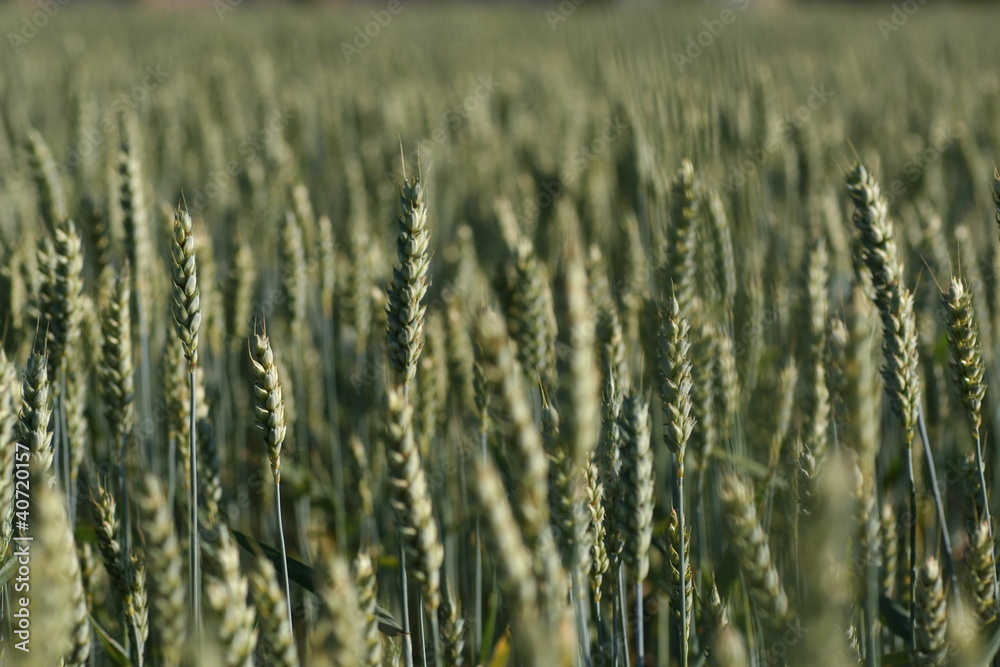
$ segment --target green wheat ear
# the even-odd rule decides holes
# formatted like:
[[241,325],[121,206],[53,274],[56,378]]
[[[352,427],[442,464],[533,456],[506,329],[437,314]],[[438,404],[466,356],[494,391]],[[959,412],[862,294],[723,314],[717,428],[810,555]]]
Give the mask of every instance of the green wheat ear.
[[389,355],[390,363],[404,384],[410,384],[416,373],[417,360],[423,348],[424,342],[423,328],[426,306],[423,301],[430,283],[428,275],[430,257],[429,250],[429,231],[427,225],[427,209],[424,197],[424,187],[418,178],[403,183],[400,189],[400,210],[398,219],[397,258],[399,266],[393,269],[393,279],[387,291],[389,302],[386,308],[388,323]]
[[173,243],[171,247],[173,292],[173,318],[175,330],[182,344],[188,365],[192,369],[198,366],[199,356],[199,337],[202,319],[201,302],[197,271],[192,219],[187,211],[179,207],[175,210],[172,237]]

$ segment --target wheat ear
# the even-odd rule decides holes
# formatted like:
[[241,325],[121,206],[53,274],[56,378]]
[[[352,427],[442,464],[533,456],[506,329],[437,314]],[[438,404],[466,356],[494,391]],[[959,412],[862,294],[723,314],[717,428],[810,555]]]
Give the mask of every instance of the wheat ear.
[[700,187],[692,164],[688,159],[684,159],[673,180],[672,187],[672,203],[666,248],[667,263],[664,281],[661,287],[664,291],[670,290],[679,303],[682,313],[691,313],[691,300],[695,297],[695,254],[698,230],[697,225],[700,214]]
[[[440,568],[443,561],[443,549],[441,545],[426,476],[415,441],[412,420],[412,410],[399,388],[387,388],[388,431],[386,440],[391,501],[397,517],[401,545],[408,562],[406,566],[411,569],[421,588],[424,605],[434,627],[435,640],[437,638],[437,610],[440,604]],[[436,650],[435,655],[439,660],[441,651]]]
[[671,297],[661,317],[658,351],[660,398],[665,421],[663,435],[664,443],[673,456],[675,476],[675,513],[671,518],[677,522],[675,533],[679,541],[671,544],[677,556],[677,589],[670,592],[679,604],[678,609],[679,656],[682,667],[686,667],[688,658],[689,624],[690,611],[687,581],[689,568],[688,531],[685,527],[684,494],[685,453],[694,425],[694,420],[692,416],[692,368],[690,360],[689,325],[680,310],[680,304],[676,297]]
[[929,558],[919,572],[916,606],[917,610],[915,645],[915,656],[917,664],[923,667],[943,667],[947,662],[948,650],[947,639],[947,624],[946,603],[940,566],[935,558]]
[[148,569],[154,574],[150,584],[155,635],[155,647],[162,665],[167,667],[180,665],[186,631],[186,625],[182,563],[180,548],[171,519],[171,509],[167,504],[167,497],[159,480],[148,473],[136,497],[135,505],[138,511],[139,521],[145,540],[145,548]]
[[[989,542],[993,543],[993,530],[985,477],[985,467],[981,443],[982,403],[986,393],[985,366],[973,304],[971,290],[964,280],[953,278],[949,290],[943,297],[947,318],[948,341],[953,360],[954,379],[960,402],[965,409],[972,428],[975,447],[976,467],[979,478],[977,486],[980,492],[979,505],[983,513],[982,517],[989,533]],[[994,598],[1000,599],[1000,589],[994,576]]]
[[58,223],[67,219],[68,211],[64,192],[56,163],[46,142],[38,131],[31,129],[28,134],[28,146],[30,153],[30,164],[38,193],[39,213],[50,229]]
[[[31,471],[30,550],[32,587],[20,594],[28,597],[28,608],[33,624],[31,628],[34,640],[30,644],[30,663],[41,665],[60,665],[65,657],[77,658],[75,635],[80,628],[80,604],[83,594],[79,565],[75,555],[74,539],[65,509],[66,503],[51,474],[39,466],[37,455],[32,462]],[[87,625],[85,614],[82,622]]]
[[363,617],[363,645],[361,664],[371,667],[378,667],[382,662],[382,644],[378,628],[378,621],[376,609],[378,585],[373,556],[369,553],[364,551],[358,553],[352,565],[352,572],[358,593],[359,606]]
[[[862,165],[856,164],[847,177],[847,188],[855,208],[853,219],[860,240],[856,247],[869,270],[874,292],[873,299],[881,315],[883,334],[883,354],[886,364],[882,374],[891,405],[903,427],[911,511],[916,513],[916,485],[913,467],[912,444],[919,427],[938,516],[947,574],[952,581],[953,594],[958,595],[958,588],[946,518],[939,490],[932,452],[921,412],[921,390],[913,294],[903,285],[903,266],[895,239],[893,226],[888,219],[886,203],[875,180]],[[911,604],[910,613],[911,630],[915,631],[916,616],[914,587],[916,583],[916,521],[911,521],[909,531]]]
[[[423,302],[429,285],[430,239],[423,185],[419,178],[403,181],[400,189],[399,212],[397,220],[397,259],[399,266],[393,268],[392,280],[386,291],[388,301],[386,309],[389,362],[401,384],[401,396],[397,399],[390,398],[390,405],[395,399],[406,405],[409,401],[409,388],[416,374],[417,363],[424,344],[424,325],[426,306]],[[412,649],[410,645],[406,576],[406,549],[405,538],[400,543],[400,574],[403,603],[404,655],[406,667],[412,667]],[[437,572],[431,573],[425,569],[429,586],[424,593],[432,592],[436,587]],[[435,613],[439,602],[436,598],[425,601]],[[405,434],[401,433],[393,440],[400,445]],[[402,404],[397,415],[409,408]],[[432,617],[432,624],[437,625],[436,612]],[[407,437],[412,441],[415,436],[411,431]],[[427,517],[433,525],[433,520],[428,510]],[[429,498],[426,498],[426,509],[429,510]],[[405,429],[410,432],[410,424],[406,423]],[[434,651],[439,658],[440,651]]]
[[740,568],[756,608],[768,628],[774,630],[782,627],[791,615],[788,599],[772,559],[766,535],[763,531],[758,519],[752,491],[741,479],[731,475],[723,478],[721,497],[734,548],[738,556]]
[[17,432],[19,445],[26,447],[33,457],[37,457],[39,467],[46,472],[50,470],[53,462],[52,435],[50,424],[52,413],[52,403],[47,370],[48,366],[47,357],[36,352],[31,355],[24,373],[21,389],[21,410],[19,414]]
[[479,311],[475,323],[477,358],[477,396],[481,396],[484,412],[491,397],[489,385],[496,385],[499,402],[498,409],[508,417],[498,424],[507,446],[506,453],[511,465],[514,497],[512,508],[527,546],[531,550],[549,526],[550,515],[547,484],[549,464],[538,428],[535,424],[525,393],[524,382],[503,320],[494,312],[484,309]]
[[424,199],[424,188],[418,178],[403,183],[400,192],[400,213],[398,218],[397,257],[400,266],[393,269],[393,279],[387,291],[389,299],[387,308],[388,326],[389,360],[405,386],[412,381],[416,373],[417,361],[424,344],[423,327],[426,305],[422,303],[429,285],[429,232],[427,224],[427,209]]
[[259,645],[268,664],[284,667],[296,667],[300,664],[293,630],[288,620],[290,605],[287,597],[278,583],[276,571],[270,560],[261,556],[254,558],[254,567],[249,576],[250,587],[259,620]]
[[359,604],[358,593],[346,562],[339,556],[333,556],[327,559],[322,585],[319,591],[323,614],[310,636],[310,646],[313,650],[313,655],[324,655],[325,659],[322,664],[329,667],[356,667],[362,663],[363,647],[363,635],[362,616]]
[[285,407],[282,391],[282,386],[270,341],[266,335],[255,335],[251,342],[250,357],[253,375],[253,403],[256,426],[263,438],[268,451],[272,474],[275,484],[279,539],[281,550],[288,626],[292,629],[291,602],[286,548],[282,522],[282,511],[280,497],[280,454],[286,434]]
[[218,638],[223,645],[225,665],[229,667],[252,667],[257,640],[256,615],[253,607],[248,604],[248,580],[240,573],[239,552],[225,524],[218,524],[215,541],[206,540],[201,543],[206,552],[206,577],[205,588],[207,605],[218,619]]
[[[119,494],[126,494],[125,484],[127,468],[128,444],[135,423],[134,404],[133,345],[130,310],[130,275],[128,263],[115,280],[110,293],[106,294],[100,315],[102,339],[101,354],[97,369],[105,417],[112,430],[112,440],[114,455],[118,458]],[[128,501],[127,495],[123,495],[123,516],[127,518],[123,523],[122,543],[127,546],[129,537],[127,533]]]
[[[651,448],[648,403],[635,394],[628,394],[623,401],[620,423],[622,441],[621,452],[621,485],[624,490],[622,501],[619,507],[619,519],[624,535],[623,564],[627,564],[634,573],[636,594],[637,630],[636,641],[637,659],[644,655],[642,619],[642,584],[648,573],[654,502],[653,456]],[[620,596],[624,597],[625,592],[621,591]]]
[[189,569],[191,580],[191,598],[196,640],[201,638],[201,556],[198,505],[198,465],[196,419],[196,371],[199,359],[199,336],[202,317],[192,220],[187,211],[178,206],[174,214],[171,254],[172,259],[173,321],[176,334],[182,345],[188,369],[189,398],[190,402],[189,421],[190,491],[189,503],[190,513],[188,522],[191,539]]
[[967,579],[976,614],[980,622],[985,625],[990,623],[997,618],[998,608],[995,590],[996,584],[996,558],[989,525],[985,520],[979,522],[969,538],[969,545],[966,559]]

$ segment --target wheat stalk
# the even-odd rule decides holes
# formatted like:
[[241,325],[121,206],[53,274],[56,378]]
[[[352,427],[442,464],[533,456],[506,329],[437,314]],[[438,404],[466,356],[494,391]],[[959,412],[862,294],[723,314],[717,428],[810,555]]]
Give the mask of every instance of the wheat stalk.
[[191,600],[196,640],[201,636],[201,557],[198,503],[199,486],[198,481],[198,458],[196,424],[196,371],[199,359],[199,338],[202,316],[193,232],[193,223],[187,211],[178,206],[174,214],[171,253],[172,260],[173,314],[174,329],[183,349],[188,368],[188,378],[190,406],[188,427],[190,470],[189,499],[190,514],[188,522],[191,543],[189,549],[189,571],[191,579]]
[[6,553],[13,534],[13,516],[15,505],[15,484],[13,478],[18,425],[18,420],[15,406],[19,401],[15,367],[7,358],[6,354],[0,349],[0,556]]
[[[916,496],[912,456],[912,444],[918,427],[920,427],[926,460],[933,484],[934,495],[941,531],[946,566],[956,594],[958,589],[942,499],[938,492],[932,452],[924,431],[920,404],[921,388],[918,366],[916,324],[912,294],[903,284],[903,267],[895,240],[893,227],[887,219],[887,208],[875,179],[858,163],[847,176],[847,187],[855,207],[853,222],[858,231],[860,241],[859,250],[870,274],[874,292],[873,299],[881,315],[883,334],[883,354],[886,364],[882,374],[891,405],[903,428],[910,493],[910,506],[915,512]],[[910,524],[909,547],[911,554],[911,600],[916,600],[912,590],[916,583],[916,521]],[[916,621],[916,611],[911,602],[911,629]]]
[[289,628],[293,627],[290,605],[291,601],[286,549],[282,521],[282,511],[280,497],[280,455],[286,433],[285,408],[282,391],[282,385],[278,376],[278,370],[269,338],[265,335],[255,334],[251,342],[250,357],[254,377],[253,392],[254,413],[257,429],[262,435],[268,451],[272,475],[275,485],[275,494],[278,523],[278,533],[282,556],[283,575]]
[[[133,350],[130,309],[130,272],[127,264],[116,278],[109,294],[105,294],[100,316],[102,337],[101,354],[97,368],[105,417],[112,430],[112,441],[119,468],[119,493],[123,494],[123,515],[128,518],[126,480],[129,437],[134,427],[135,419],[134,407]],[[127,546],[129,536],[123,531],[122,540]]]
[[673,464],[675,476],[675,508],[671,518],[678,523],[670,535],[678,539],[670,545],[677,557],[677,589],[670,592],[678,604],[677,614],[679,634],[679,655],[682,666],[686,667],[688,658],[689,624],[688,620],[690,611],[687,582],[689,567],[688,531],[685,527],[684,500],[685,453],[695,422],[691,415],[692,407],[692,368],[690,360],[689,325],[680,310],[680,302],[673,295],[668,302],[661,318],[658,351],[659,373],[659,386],[662,412],[665,418],[663,435],[664,443],[673,456]]
[[[992,523],[985,477],[985,463],[983,459],[981,441],[982,403],[986,392],[985,369],[971,292],[964,280],[953,278],[949,290],[943,297],[947,318],[948,339],[953,361],[954,379],[960,402],[964,407],[972,428],[976,459],[975,463],[978,475],[979,505],[983,513],[982,517],[989,532],[989,543],[993,541]],[[1000,598],[1000,589],[994,576],[994,598]]]
[[[642,623],[642,584],[648,573],[654,502],[653,456],[650,446],[650,435],[647,403],[635,394],[627,394],[623,401],[620,423],[622,441],[620,482],[624,497],[619,509],[619,520],[624,536],[623,563],[631,568],[635,577],[637,625],[636,647],[638,661],[644,654],[644,643]],[[626,595],[623,589],[620,596]]]

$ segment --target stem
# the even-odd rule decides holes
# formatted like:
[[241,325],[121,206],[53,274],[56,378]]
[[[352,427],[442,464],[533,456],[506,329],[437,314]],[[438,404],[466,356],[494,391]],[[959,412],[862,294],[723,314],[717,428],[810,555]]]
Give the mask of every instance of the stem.
[[424,626],[424,617],[425,613],[423,601],[421,596],[419,607],[420,611],[418,613],[421,652],[422,662],[422,667],[428,667],[427,658],[427,647]]
[[598,650],[600,657],[600,665],[605,665],[607,656],[605,652],[606,646],[605,647],[606,641],[605,630],[602,623],[601,608],[600,602],[595,599],[594,608],[594,616],[598,637]]
[[343,458],[343,454],[340,443],[339,420],[339,404],[337,396],[336,367],[335,353],[333,341],[332,323],[329,318],[324,317],[323,337],[324,359],[326,367],[327,402],[330,436],[331,458],[333,466],[333,476],[334,493],[337,501],[335,507],[335,534],[338,546],[342,549],[346,548],[346,524],[345,501],[346,497]]
[[410,624],[408,604],[406,565],[405,553],[402,541],[400,538],[398,541],[402,608],[402,625],[403,651],[404,663],[406,667],[413,667],[413,659],[412,638],[410,632]]
[[577,624],[577,631],[583,665],[591,666],[591,659],[588,628],[587,611],[586,592],[581,582],[580,571],[579,567],[573,567],[571,598],[573,602]]
[[198,522],[198,463],[196,429],[196,401],[195,366],[190,366],[189,371],[189,394],[190,402],[189,425],[190,477],[190,514],[189,518],[190,532],[190,555],[191,595],[195,632],[196,643],[200,643],[201,634],[200,567],[200,532]]
[[620,587],[615,584],[612,596],[612,667],[618,667],[619,643],[621,639],[619,632],[620,602]]
[[434,659],[435,667],[443,667],[443,660],[438,615],[434,613],[429,614],[430,619],[434,650]]
[[619,611],[622,645],[625,665],[630,665],[628,644],[627,621],[627,608],[624,563],[622,560],[619,564],[618,575],[618,589]]
[[[140,339],[140,385],[142,389],[141,403],[142,411],[142,418],[141,423],[143,427],[140,432],[145,432],[145,426],[151,422],[152,416],[152,410],[151,361],[148,325],[145,311],[139,288],[139,278],[137,270],[133,274],[133,293],[135,299]],[[146,437],[144,443],[145,447],[144,452],[147,464],[152,463],[151,450],[151,438]],[[194,426],[192,420],[192,431]]]
[[643,602],[642,581],[637,578],[635,585],[635,589],[636,599],[635,603],[636,617],[636,666],[643,666],[645,661],[644,646],[643,617]]
[[120,449],[119,478],[120,493],[122,508],[120,526],[123,564],[128,572],[129,565],[127,561],[131,546],[131,537],[129,527],[129,512],[128,495],[126,487],[126,466],[125,462],[126,450],[126,439],[123,438]]
[[484,627],[485,636],[484,643],[479,654],[477,665],[485,665],[489,656],[487,654],[487,644],[492,646],[495,635],[497,617],[499,606],[499,587],[494,573],[489,601],[489,605],[490,615]]
[[696,513],[698,554],[700,558],[700,562],[706,562],[708,558],[708,544],[706,540],[707,532],[707,525],[706,521],[703,495],[705,476],[707,472],[706,468],[708,461],[706,460],[698,472],[696,488],[696,503],[695,507]]
[[[993,533],[993,529],[985,479],[985,475],[984,470],[985,466],[982,455],[980,428],[978,423],[974,429],[975,448],[977,471],[978,471],[981,490],[981,494],[980,501],[983,507],[984,518],[987,523],[990,543],[994,544]],[[994,575],[994,590],[995,600],[1000,600],[1000,582],[998,582],[998,578]]]
[[680,542],[678,549],[679,556],[680,594],[680,622],[679,626],[680,640],[679,646],[681,667],[687,667],[689,650],[687,629],[688,613],[688,608],[686,579],[687,563],[685,526],[684,507],[684,472],[683,451],[681,451],[677,461],[677,507]]
[[58,434],[58,446],[60,450],[61,472],[63,480],[63,489],[67,496],[67,514],[71,526],[75,525],[75,495],[71,495],[70,481],[71,477],[71,455],[66,414],[65,391],[66,383],[64,374],[60,373],[59,387],[56,402],[56,426]]
[[913,465],[912,446],[906,448],[905,464],[909,487],[909,499],[910,515],[908,523],[909,561],[907,565],[909,570],[909,618],[910,632],[909,643],[911,648],[915,649],[916,601],[915,597],[916,589],[916,525],[917,521],[916,512],[916,492]]
[[[864,610],[865,616],[865,667],[876,667],[879,662],[879,651],[877,625],[879,621],[878,609],[879,579],[878,546],[869,538],[870,532],[869,528],[875,517],[870,515],[866,517],[864,553],[865,559],[866,590]],[[878,503],[873,500],[872,504],[873,512],[877,511]]]
[[173,519],[175,496],[176,474],[176,453],[177,441],[176,437],[170,437],[168,445],[168,510],[171,520]]
[[280,483],[276,481],[276,502],[278,525],[278,534],[282,557],[282,564],[284,580],[286,604],[289,627],[289,631],[293,632],[290,590],[287,554],[283,528],[282,517],[280,493]]
[[[473,655],[480,655],[483,639],[483,593],[482,589],[483,583],[483,551],[480,516],[477,511],[475,523],[476,543],[475,576],[475,619]],[[480,428],[480,438],[481,454],[485,464],[487,456],[487,438],[486,419],[482,418]]]
[[[314,463],[313,448],[308,437],[308,427],[307,400],[305,392],[305,371],[304,350],[306,343],[303,324],[297,317],[292,323],[292,337],[296,344],[294,380],[296,385],[293,390],[297,408],[296,421],[294,425],[297,451],[301,453],[310,464]],[[310,522],[310,501],[307,495],[299,498],[296,509],[297,515],[297,525],[299,548],[305,557],[311,557],[311,545],[309,540],[308,529]]]
[[925,456],[930,477],[933,496],[940,526],[942,547],[946,568],[951,585],[951,590],[955,605],[960,613],[962,609],[962,603],[953,556],[952,547],[943,504],[937,479],[936,470],[924,419],[922,407],[918,413],[918,423]]

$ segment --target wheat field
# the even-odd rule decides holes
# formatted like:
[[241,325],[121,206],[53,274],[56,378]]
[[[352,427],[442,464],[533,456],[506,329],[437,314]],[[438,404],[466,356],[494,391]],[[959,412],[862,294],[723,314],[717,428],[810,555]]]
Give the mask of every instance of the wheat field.
[[1000,408],[1000,67],[993,8],[931,3],[769,9],[748,1],[661,6],[574,1],[494,7],[391,2],[345,7],[279,7],[218,0],[201,8],[98,8],[60,3],[0,8],[5,35],[0,73],[0,666],[372,666],[984,666],[1000,662],[994,497]]

